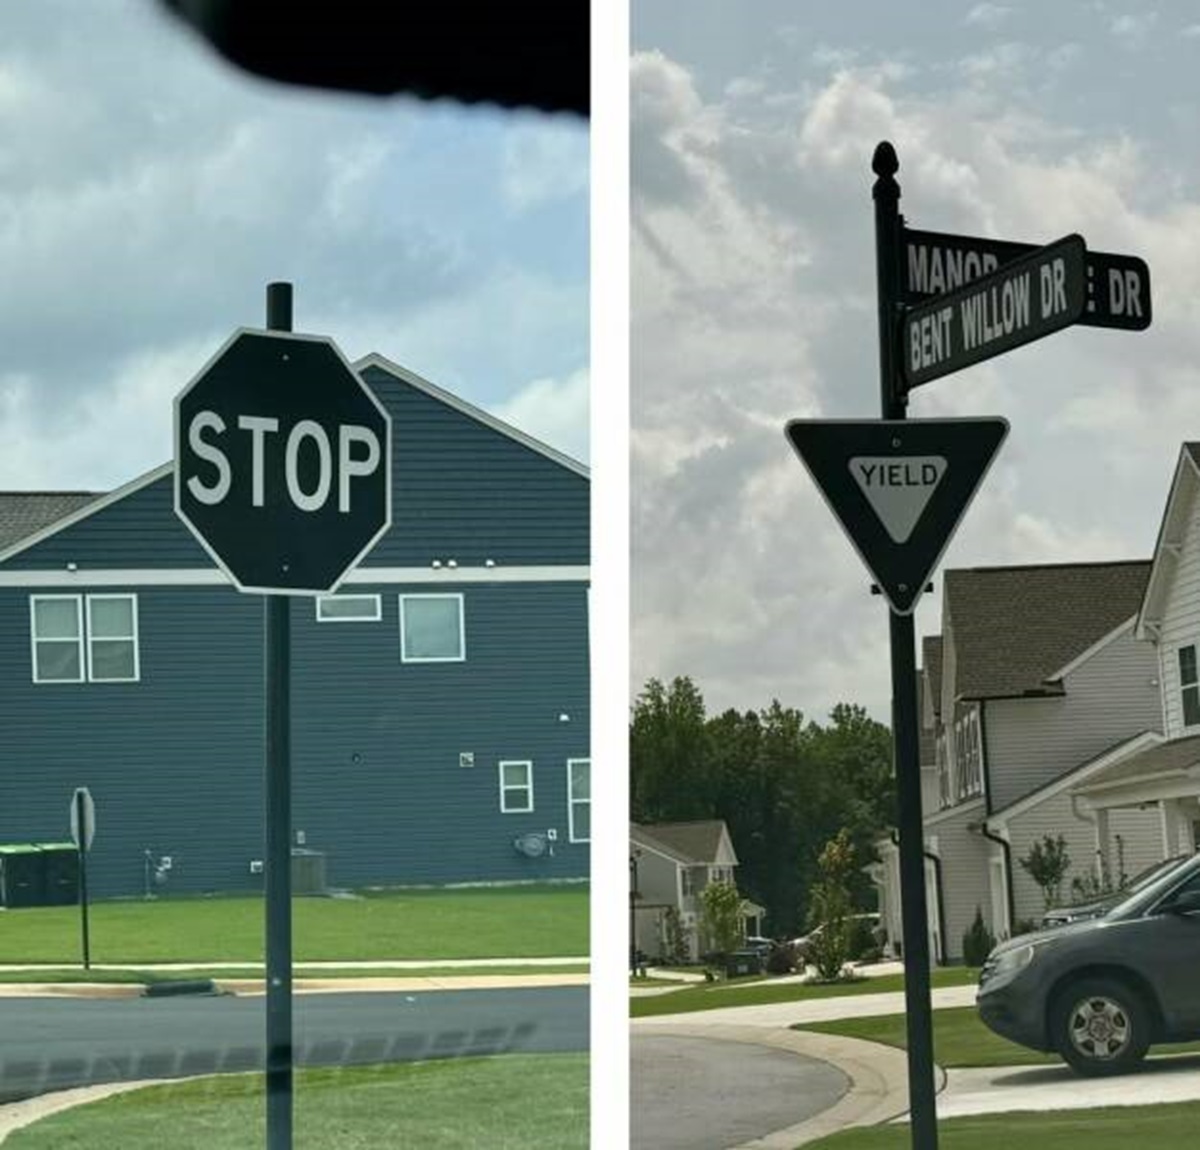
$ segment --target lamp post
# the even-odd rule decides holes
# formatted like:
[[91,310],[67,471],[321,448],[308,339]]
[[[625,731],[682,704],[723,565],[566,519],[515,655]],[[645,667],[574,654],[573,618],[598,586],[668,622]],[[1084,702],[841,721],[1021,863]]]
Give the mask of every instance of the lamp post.
[[631,853],[629,861],[630,871],[630,891],[629,896],[630,918],[630,964],[631,976],[636,977],[638,970],[638,951],[636,933],[636,900],[638,896],[638,859],[640,852],[635,849]]

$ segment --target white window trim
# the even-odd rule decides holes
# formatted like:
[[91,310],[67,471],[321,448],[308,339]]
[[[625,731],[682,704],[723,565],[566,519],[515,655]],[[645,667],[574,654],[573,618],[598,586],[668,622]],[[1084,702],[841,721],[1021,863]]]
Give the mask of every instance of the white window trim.
[[[533,765],[531,760],[501,760],[498,765],[500,809],[501,813],[530,813],[534,811],[533,774]],[[505,785],[505,768],[511,766],[524,766],[526,780],[524,785]],[[524,792],[528,806],[508,806],[510,792]]]
[[588,837],[577,837],[575,831],[575,811],[576,805],[587,805],[590,813],[590,797],[583,799],[575,799],[573,792],[573,780],[572,767],[582,764],[587,764],[589,775],[589,797],[590,795],[590,757],[567,759],[567,785],[568,841],[572,843],[590,843],[590,828]]
[[[88,594],[86,598],[86,620],[87,676],[89,682],[104,683],[117,683],[140,682],[140,650],[137,595],[132,594]],[[131,677],[97,679],[93,672],[92,648],[94,640],[92,633],[92,603],[99,600],[111,601],[124,600],[130,601],[132,633],[128,636],[100,636],[99,641],[108,641],[131,642],[133,649],[133,673]]]
[[[1200,643],[1192,641],[1176,645],[1173,671],[1176,677],[1179,703],[1179,719],[1181,729],[1185,731],[1200,729],[1200,724],[1193,723],[1189,724],[1186,719],[1186,710],[1184,702],[1184,692],[1189,689],[1195,689],[1200,694]],[[1179,653],[1188,648],[1193,648],[1197,669],[1197,678],[1196,682],[1184,685]]]
[[[333,596],[321,596],[316,598],[314,610],[316,623],[353,623],[376,622],[381,621],[382,616],[381,594],[359,594],[355,593],[345,594],[340,593]],[[370,614],[358,616],[322,616],[322,604],[332,599],[349,600],[370,600],[374,608]]]
[[[463,662],[466,658],[464,603],[463,593],[402,593],[398,596],[399,606],[399,623],[401,650],[401,662],[406,663],[432,663]],[[405,639],[405,601],[412,599],[456,599],[458,607],[459,651],[458,656],[412,657],[407,655]]]
[[[33,683],[50,684],[78,683],[86,681],[86,669],[85,634],[82,601],[81,595],[59,594],[30,595],[31,670]],[[60,643],[64,644],[72,641],[66,638],[52,639],[39,639],[36,628],[37,612],[36,604],[43,601],[73,601],[76,607],[77,631],[76,643],[78,654],[79,674],[77,678],[59,678],[43,679],[38,676],[37,646],[39,642]]]

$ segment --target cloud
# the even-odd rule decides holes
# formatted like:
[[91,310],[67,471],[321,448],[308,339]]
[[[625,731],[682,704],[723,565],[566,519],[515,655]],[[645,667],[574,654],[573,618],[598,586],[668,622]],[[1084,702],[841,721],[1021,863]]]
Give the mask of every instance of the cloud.
[[977,25],[987,28],[992,28],[1003,22],[1011,15],[1013,10],[1011,7],[984,2],[975,5],[969,10],[964,18],[964,24],[971,25]]
[[582,367],[562,379],[539,379],[531,382],[510,399],[495,409],[495,415],[519,429],[581,462],[586,462],[589,457],[588,433],[589,425],[589,371]]
[[[889,691],[882,601],[867,594],[868,576],[783,439],[783,425],[790,417],[873,417],[879,409],[870,158],[879,139],[893,140],[901,158],[902,209],[912,226],[1040,243],[1077,230],[1097,249],[1140,255],[1153,268],[1155,321],[1149,334],[1077,328],[913,392],[912,417],[1004,414],[1013,430],[945,558],[948,565],[1137,558],[1149,553],[1180,438],[1200,422],[1200,204],[1173,191],[1172,173],[1128,135],[1049,118],[1035,104],[1006,99],[1012,75],[981,70],[970,83],[867,66],[845,68],[807,85],[799,108],[772,107],[769,89],[752,109],[725,96],[704,100],[690,71],[660,52],[634,58],[631,382],[633,690],[650,677],[695,676],[713,708],[756,707],[778,696],[816,715],[840,699],[858,700],[886,720]],[[1057,49],[1013,54],[1012,68],[1029,70]],[[919,608],[918,624],[927,632],[939,626],[936,600]]]

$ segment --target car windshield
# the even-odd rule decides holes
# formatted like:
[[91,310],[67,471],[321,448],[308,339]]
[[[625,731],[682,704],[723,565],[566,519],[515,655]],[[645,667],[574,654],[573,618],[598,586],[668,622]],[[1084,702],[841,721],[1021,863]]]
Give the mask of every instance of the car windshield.
[[1140,914],[1143,908],[1153,902],[1163,890],[1171,886],[1186,871],[1193,873],[1200,868],[1200,854],[1168,860],[1172,865],[1163,865],[1153,874],[1146,876],[1137,889],[1130,889],[1123,893],[1121,899],[1108,910],[1106,917],[1119,918],[1131,913]]

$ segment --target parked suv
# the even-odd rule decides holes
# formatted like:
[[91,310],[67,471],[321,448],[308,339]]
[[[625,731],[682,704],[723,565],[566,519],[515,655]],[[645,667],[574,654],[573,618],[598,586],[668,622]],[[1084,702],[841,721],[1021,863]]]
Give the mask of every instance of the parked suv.
[[1055,1051],[1081,1075],[1119,1074],[1140,1062],[1150,1044],[1200,1039],[1200,884],[1199,855],[1169,870],[1095,919],[1020,936],[994,947],[981,972],[976,1004],[983,1022],[1001,1036],[1036,1050]]

